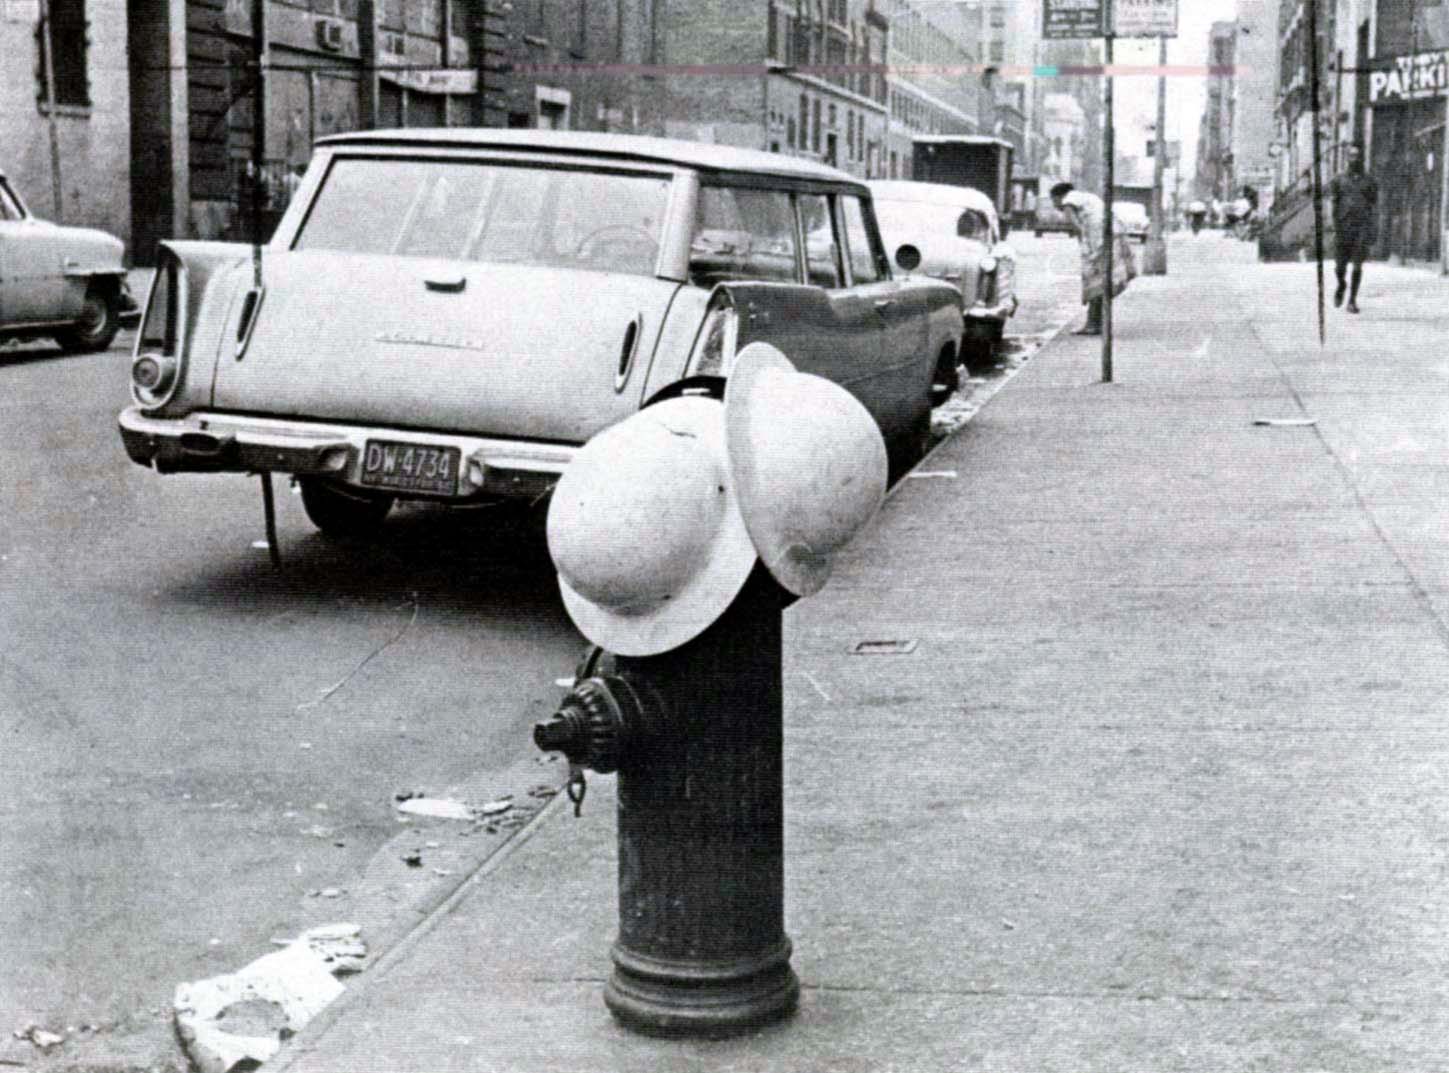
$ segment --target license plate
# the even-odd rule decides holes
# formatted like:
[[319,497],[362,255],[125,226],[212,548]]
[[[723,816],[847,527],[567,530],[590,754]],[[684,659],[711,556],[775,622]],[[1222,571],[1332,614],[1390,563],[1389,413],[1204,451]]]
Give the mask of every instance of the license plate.
[[361,478],[361,484],[393,490],[452,495],[456,494],[460,455],[459,448],[444,448],[401,442],[369,440],[365,445]]

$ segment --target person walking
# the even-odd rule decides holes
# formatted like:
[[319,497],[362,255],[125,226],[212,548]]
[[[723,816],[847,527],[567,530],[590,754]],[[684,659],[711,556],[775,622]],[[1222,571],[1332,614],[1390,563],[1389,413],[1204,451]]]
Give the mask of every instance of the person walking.
[[[1348,295],[1347,313],[1356,314],[1360,312],[1357,301],[1363,276],[1363,265],[1376,239],[1376,211],[1378,192],[1377,181],[1364,169],[1360,147],[1352,144],[1347,148],[1346,171],[1333,179],[1330,188],[1333,204],[1333,219],[1335,230],[1335,270],[1337,285],[1334,295],[1334,307],[1342,306],[1346,290]],[[1347,272],[1351,264],[1352,270],[1351,279]]]
[[[1103,241],[1105,205],[1097,195],[1075,189],[1072,183],[1063,181],[1055,184],[1049,191],[1053,206],[1065,213],[1077,236],[1081,257],[1082,301],[1087,307],[1086,325],[1073,334],[1094,336],[1103,334],[1103,302],[1106,271],[1106,253]],[[1114,298],[1125,286],[1125,281],[1135,276],[1135,267],[1130,250],[1122,242],[1114,240]],[[1114,220],[1114,237],[1121,225]]]

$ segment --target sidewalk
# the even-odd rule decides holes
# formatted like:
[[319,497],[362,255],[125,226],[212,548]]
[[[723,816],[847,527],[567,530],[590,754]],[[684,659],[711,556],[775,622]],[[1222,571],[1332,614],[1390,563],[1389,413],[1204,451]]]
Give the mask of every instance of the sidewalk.
[[[581,820],[558,800],[509,849],[301,1033],[268,1068],[291,1073],[502,1071],[1063,1071],[1428,1070],[1449,1068],[1449,607],[1449,282],[1421,271],[1370,265],[1359,319],[1330,309],[1330,346],[1316,346],[1312,265],[1253,265],[1241,244],[1204,239],[1173,242],[1169,277],[1139,279],[1119,305],[1114,384],[1101,384],[1098,341],[1064,336],[1046,348],[899,489],[820,594],[786,615],[786,911],[803,998],[794,1019],[743,1038],[714,1043],[647,1040],[616,1027],[601,1001],[616,913],[612,778],[594,776]],[[915,640],[906,655],[852,655],[859,641]],[[1316,425],[1254,424],[1255,420],[1315,418]]]

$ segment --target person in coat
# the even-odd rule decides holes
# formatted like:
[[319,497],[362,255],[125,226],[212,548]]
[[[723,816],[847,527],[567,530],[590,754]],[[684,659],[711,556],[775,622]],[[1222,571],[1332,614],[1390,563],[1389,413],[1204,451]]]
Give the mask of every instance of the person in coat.
[[[1335,229],[1335,270],[1337,285],[1334,296],[1334,307],[1342,306],[1346,290],[1348,298],[1347,312],[1354,314],[1360,313],[1357,300],[1363,276],[1363,262],[1368,256],[1376,238],[1376,213],[1378,190],[1377,181],[1364,170],[1360,148],[1354,144],[1347,148],[1346,170],[1332,181],[1330,188],[1333,204],[1333,218]],[[1347,275],[1350,264],[1352,268],[1351,280]]]
[[[1101,335],[1103,331],[1103,301],[1106,270],[1106,254],[1103,238],[1105,207],[1101,198],[1094,194],[1077,190],[1068,182],[1059,182],[1050,189],[1052,203],[1066,215],[1077,235],[1081,257],[1082,301],[1087,307],[1086,324],[1074,334],[1080,335]],[[1114,246],[1114,298],[1136,272],[1131,252],[1120,239]],[[1120,223],[1114,220],[1114,236],[1120,230]]]

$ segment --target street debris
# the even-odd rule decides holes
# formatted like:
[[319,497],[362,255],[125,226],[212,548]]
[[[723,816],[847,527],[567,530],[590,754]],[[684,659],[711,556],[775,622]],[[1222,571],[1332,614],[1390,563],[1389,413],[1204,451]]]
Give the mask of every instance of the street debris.
[[461,802],[447,799],[420,797],[411,797],[405,800],[397,801],[395,806],[399,811],[407,814],[448,819],[470,820],[474,818],[473,810]]
[[957,479],[959,473],[955,470],[929,470],[925,471],[915,470],[907,474],[907,479],[929,479],[934,478]]
[[1255,418],[1253,422],[1254,426],[1287,427],[1304,427],[1316,425],[1316,418]]
[[892,655],[909,654],[915,651],[918,642],[914,639],[904,640],[896,640],[872,640],[858,642],[851,651],[852,654],[871,655]]
[[65,1041],[65,1037],[60,1034],[47,1030],[32,1022],[15,1030],[12,1034],[15,1039],[30,1043],[43,1052],[47,1051]]
[[423,862],[422,856],[422,852],[418,850],[412,850],[402,855],[401,859],[407,866],[416,868],[421,866]]
[[484,804],[478,810],[479,814],[485,816],[496,815],[507,811],[512,808],[512,795],[506,796]]
[[311,929],[282,949],[262,956],[237,972],[178,985],[172,1003],[179,1038],[195,1067],[203,1073],[229,1073],[236,1069],[251,1069],[273,1057],[282,1044],[346,989],[332,975],[366,956],[356,925],[344,924]]
[[535,798],[550,798],[557,795],[558,791],[557,787],[544,784],[540,784],[532,787],[527,791],[528,796]]

